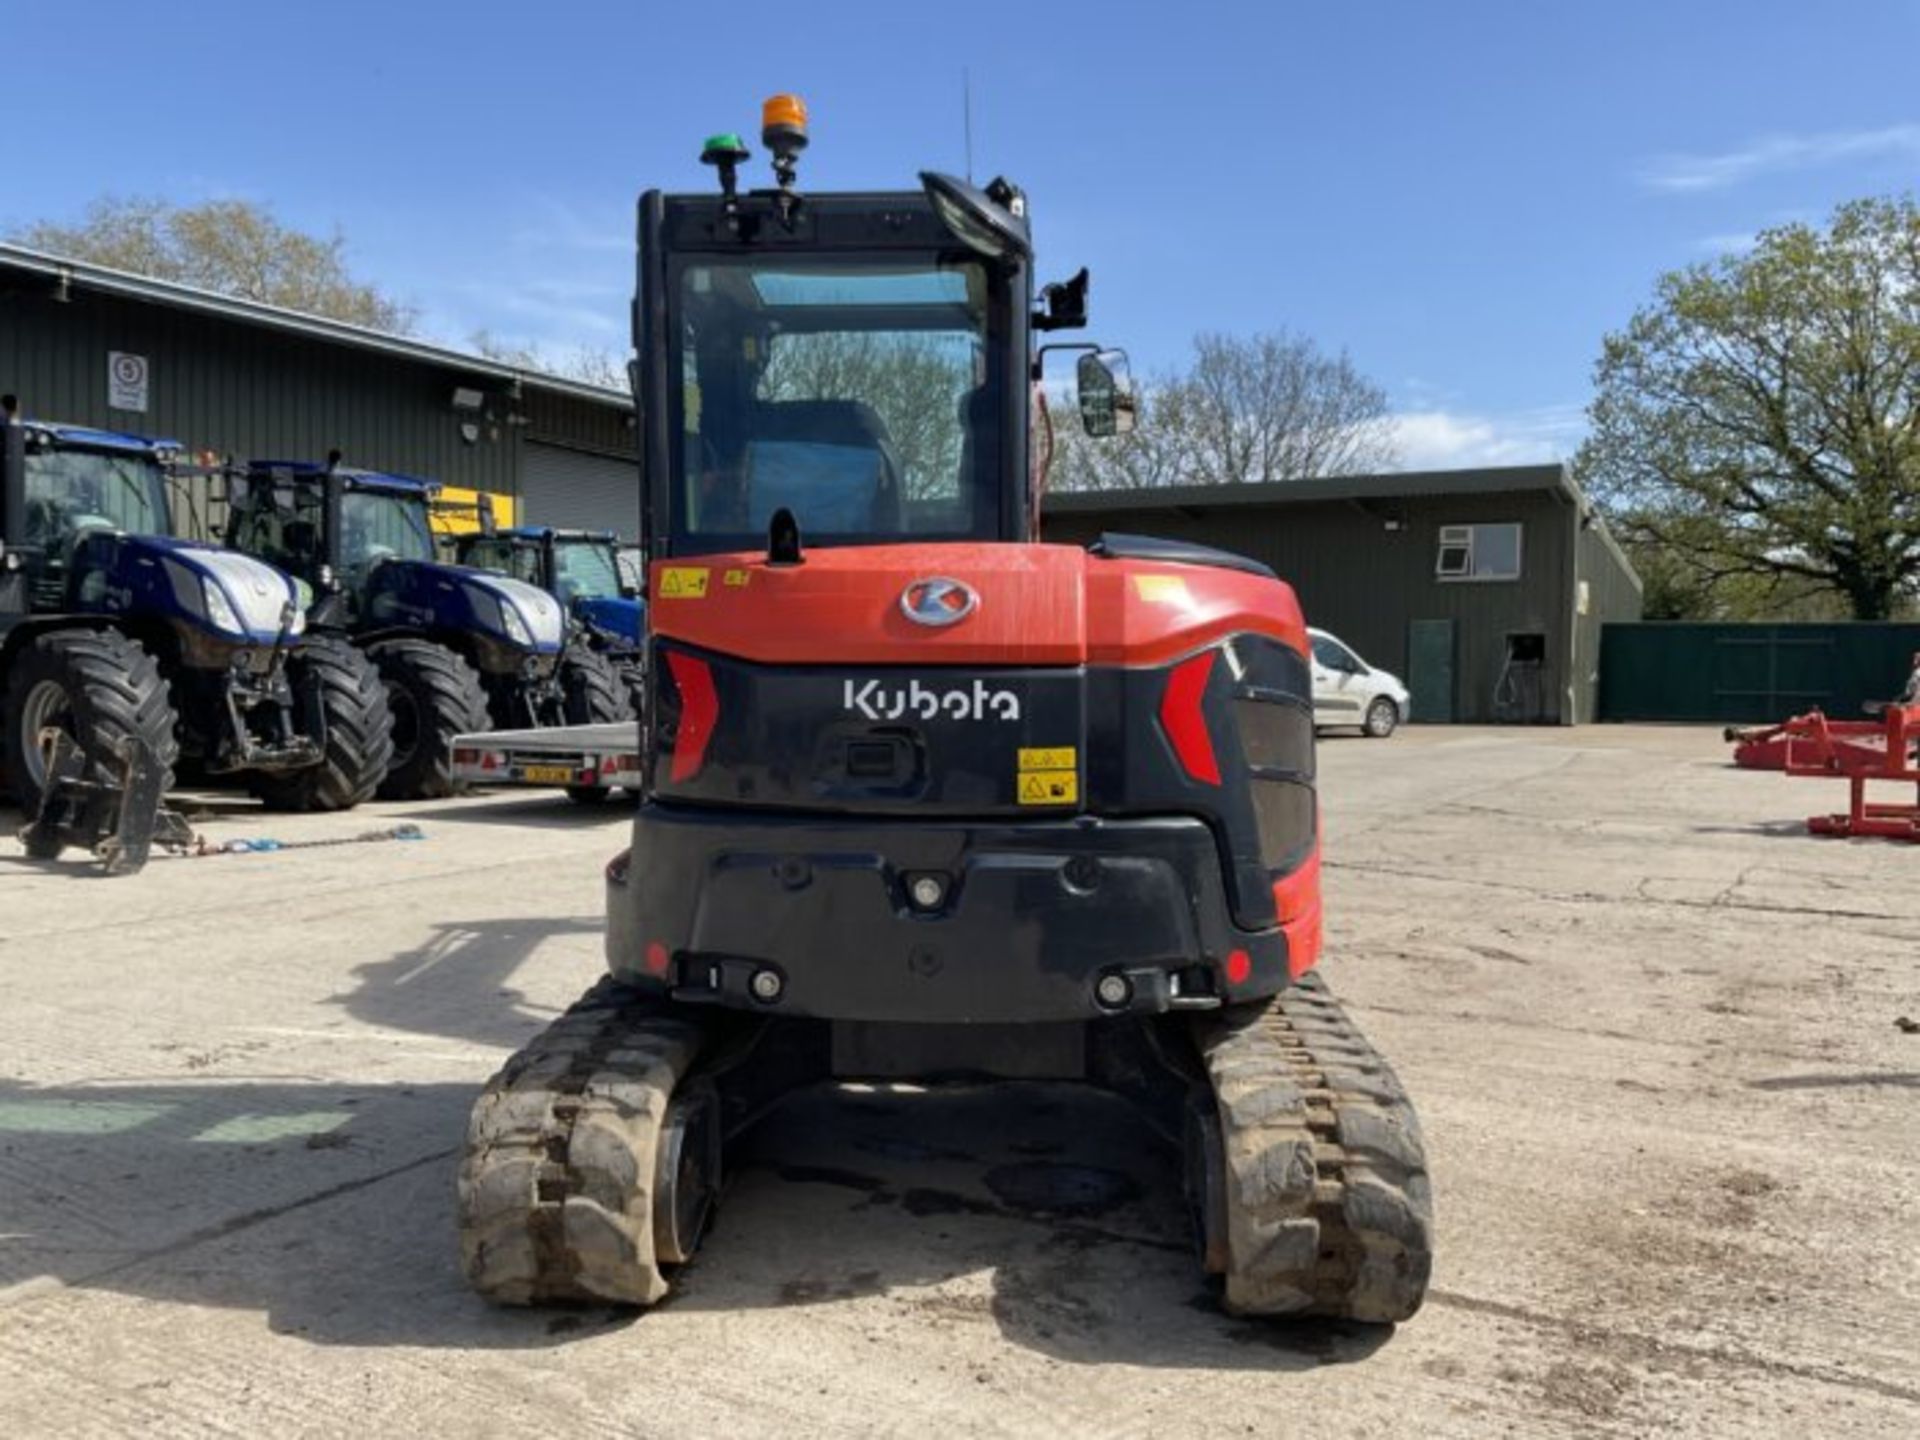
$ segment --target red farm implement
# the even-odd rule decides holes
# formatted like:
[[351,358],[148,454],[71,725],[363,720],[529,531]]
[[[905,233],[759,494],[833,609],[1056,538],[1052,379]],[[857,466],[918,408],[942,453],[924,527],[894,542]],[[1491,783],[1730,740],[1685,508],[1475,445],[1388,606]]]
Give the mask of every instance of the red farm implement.
[[[1809,832],[1829,836],[1875,836],[1920,842],[1920,704],[1888,705],[1878,720],[1835,721],[1816,710],[1775,727],[1729,736],[1741,742],[1735,761],[1753,768],[1781,768],[1790,776],[1845,778],[1851,787],[1849,812],[1810,817]],[[1867,785],[1875,781],[1911,785],[1915,791],[1914,801],[1901,804],[1869,801]]]

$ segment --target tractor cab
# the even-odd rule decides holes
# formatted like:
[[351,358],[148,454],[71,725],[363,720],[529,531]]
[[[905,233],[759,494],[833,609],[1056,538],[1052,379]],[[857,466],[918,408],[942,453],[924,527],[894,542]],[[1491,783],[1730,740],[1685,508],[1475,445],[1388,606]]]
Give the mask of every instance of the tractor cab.
[[638,589],[623,574],[617,538],[612,532],[559,529],[552,527],[528,526],[467,533],[454,537],[455,554],[459,563],[505,575],[536,586],[553,596],[581,626],[638,645],[641,638],[643,608],[638,599]]
[[5,429],[5,459],[0,468],[0,614],[30,614],[43,620],[59,614],[113,616],[166,653],[178,652],[195,667],[210,667],[223,647],[241,646],[262,660],[304,630],[304,595],[290,576],[214,545],[170,536],[168,477],[181,448],[177,442],[16,417]]
[[437,559],[427,514],[435,488],[429,481],[304,462],[255,461],[229,478],[228,543],[301,577],[351,623],[367,610],[369,582],[376,567],[387,561],[431,563]]
[[81,564],[87,536],[94,534],[165,535],[169,529],[166,467],[180,448],[176,442],[30,420],[8,427],[9,452],[4,479],[7,513],[3,536],[38,610],[68,605],[68,582]]

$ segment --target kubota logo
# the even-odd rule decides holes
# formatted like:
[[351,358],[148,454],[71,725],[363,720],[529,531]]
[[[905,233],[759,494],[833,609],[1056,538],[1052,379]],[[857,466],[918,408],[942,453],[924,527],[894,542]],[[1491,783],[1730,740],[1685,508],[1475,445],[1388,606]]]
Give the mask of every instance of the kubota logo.
[[907,618],[925,626],[945,627],[965,619],[978,605],[977,593],[963,582],[943,577],[913,581],[902,593],[900,607]]
[[990,688],[985,682],[977,679],[968,687],[932,688],[915,679],[905,686],[886,686],[880,680],[844,681],[844,708],[871,721],[917,718],[924,720],[943,718],[958,721],[1019,721],[1021,712],[1019,696],[1011,690]]

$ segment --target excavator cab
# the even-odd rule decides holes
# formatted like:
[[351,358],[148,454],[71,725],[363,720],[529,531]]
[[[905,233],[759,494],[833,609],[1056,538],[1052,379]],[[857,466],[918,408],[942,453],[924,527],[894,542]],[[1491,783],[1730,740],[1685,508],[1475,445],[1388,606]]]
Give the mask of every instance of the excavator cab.
[[1025,256],[993,261],[956,241],[924,197],[898,196],[882,209],[865,196],[813,196],[784,224],[772,195],[744,196],[732,216],[720,215],[709,197],[650,195],[642,202],[644,302],[662,321],[643,330],[642,382],[649,411],[665,421],[647,428],[651,558],[764,547],[775,516],[787,511],[808,547],[920,541],[1013,541],[1031,533],[1026,487],[1030,393],[1026,339],[1029,286]]

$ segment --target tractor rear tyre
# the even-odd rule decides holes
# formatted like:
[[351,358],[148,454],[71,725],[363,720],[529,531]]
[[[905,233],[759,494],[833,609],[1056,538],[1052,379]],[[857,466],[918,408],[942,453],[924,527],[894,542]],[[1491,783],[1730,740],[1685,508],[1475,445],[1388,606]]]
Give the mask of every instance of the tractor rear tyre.
[[609,723],[635,719],[636,713],[629,688],[611,662],[597,652],[576,646],[568,649],[559,662],[559,675],[566,721],[569,725]]
[[304,812],[348,810],[371,798],[386,776],[394,753],[392,716],[380,671],[365,654],[344,640],[331,636],[310,636],[286,663],[298,715],[320,714],[324,725],[325,745],[321,763],[303,770],[251,775],[250,788],[269,810]]
[[368,651],[385,685],[392,722],[392,757],[378,793],[382,798],[407,800],[442,798],[465,792],[466,786],[453,777],[453,740],[458,735],[492,729],[486,694],[477,672],[460,656],[441,644],[417,639],[395,639],[374,644]]
[[[612,723],[638,720],[630,688],[614,665],[600,653],[580,646],[570,647],[560,661],[558,677],[562,692],[564,718],[568,725]],[[608,789],[591,786],[570,786],[565,793],[575,805],[599,806],[611,798]]]
[[643,708],[645,696],[645,673],[643,665],[637,660],[628,660],[621,663],[617,668],[636,714]]
[[24,812],[31,818],[39,812],[45,784],[45,761],[39,746],[39,731],[51,726],[67,731],[89,757],[101,778],[118,777],[117,746],[131,736],[144,741],[163,768],[162,793],[171,786],[179,748],[174,710],[156,660],[137,641],[112,630],[75,630],[44,633],[17,653],[7,677],[0,726],[4,739],[0,768]]

